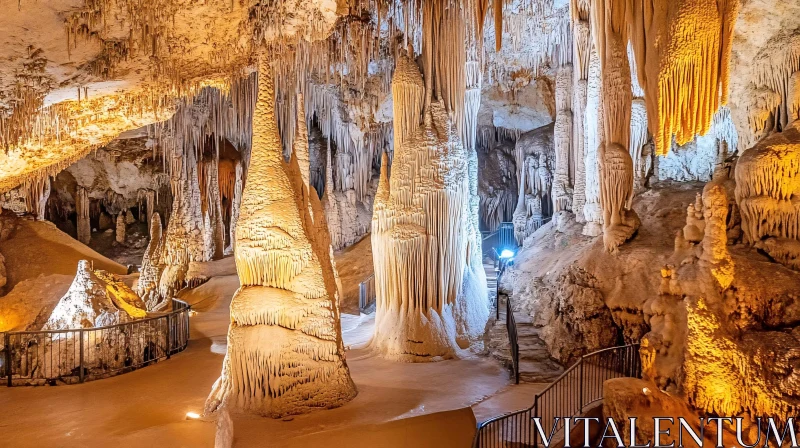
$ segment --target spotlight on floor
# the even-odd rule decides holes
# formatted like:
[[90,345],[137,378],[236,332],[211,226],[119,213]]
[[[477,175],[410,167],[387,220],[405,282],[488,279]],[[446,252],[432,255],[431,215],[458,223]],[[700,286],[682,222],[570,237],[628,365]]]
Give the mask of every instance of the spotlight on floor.
[[201,417],[198,413],[192,412],[187,412],[186,415],[186,419],[189,420],[193,420],[198,419]]

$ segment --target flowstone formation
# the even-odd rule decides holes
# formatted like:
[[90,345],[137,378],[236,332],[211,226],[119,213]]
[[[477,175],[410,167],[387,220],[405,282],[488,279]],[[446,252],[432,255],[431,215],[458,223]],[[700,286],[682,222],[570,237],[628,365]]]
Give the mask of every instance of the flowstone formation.
[[[735,189],[739,208],[749,200],[740,196],[747,186],[745,178],[754,175],[755,164],[738,165],[735,187],[723,167],[718,167],[712,181],[707,184],[698,200],[688,208],[686,225],[676,238],[674,256],[662,270],[661,294],[644,306],[651,330],[642,340],[642,354],[644,377],[670,393],[685,397],[692,406],[700,411],[724,415],[748,414],[750,426],[756,417],[772,416],[784,419],[797,413],[796,365],[800,344],[795,331],[800,320],[796,299],[798,292],[798,274],[755,256],[742,248],[729,245],[729,239],[736,238],[737,205],[731,200]],[[746,225],[743,211],[742,226]]]
[[253,142],[247,179],[236,229],[235,259],[241,286],[232,299],[228,346],[221,376],[214,385],[205,407],[206,413],[213,413],[226,406],[262,415],[276,417],[341,406],[357,394],[345,361],[341,334],[335,274],[322,209],[315,194],[308,194],[296,158],[290,166],[283,160],[282,145],[275,114],[275,86],[272,68],[263,56],[259,64],[258,97],[253,118]]
[[798,244],[800,240],[800,207],[796,199],[800,189],[800,126],[796,124],[783,132],[772,135],[744,153],[737,164],[736,173],[736,198],[740,208],[744,238],[744,242],[756,245],[782,264],[797,270],[797,260],[800,255]]

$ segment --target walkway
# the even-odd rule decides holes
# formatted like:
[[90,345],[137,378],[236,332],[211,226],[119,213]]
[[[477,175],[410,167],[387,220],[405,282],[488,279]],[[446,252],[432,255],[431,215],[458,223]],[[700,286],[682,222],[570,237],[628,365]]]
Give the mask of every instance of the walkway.
[[[185,351],[155,365],[113,378],[69,386],[0,388],[0,445],[18,448],[37,447],[213,447],[214,424],[184,419],[187,412],[200,412],[207,395],[219,374],[226,346],[230,298],[239,285],[236,275],[221,275],[180,297],[191,303],[198,313],[192,318],[190,345]],[[343,326],[348,365],[360,393],[354,400],[343,407],[280,420],[251,417],[235,417],[236,447],[264,446],[267,439],[269,447],[286,446],[294,442],[290,438],[466,407],[477,403],[478,419],[519,408],[519,402],[531,402],[534,392],[516,393],[516,387],[510,389],[507,371],[490,358],[476,356],[465,359],[420,364],[396,363],[373,356],[365,347],[372,333],[372,317],[343,316]]]
[[[556,379],[564,370],[562,366],[550,358],[546,345],[539,335],[540,330],[533,325],[531,317],[528,313],[522,310],[515,310],[514,316],[517,327],[518,339],[520,354],[520,382],[535,383],[550,382]],[[500,318],[490,327],[488,335],[488,349],[494,357],[501,360],[507,365],[511,366],[511,359],[506,322],[506,301],[508,297],[504,294],[500,295]]]

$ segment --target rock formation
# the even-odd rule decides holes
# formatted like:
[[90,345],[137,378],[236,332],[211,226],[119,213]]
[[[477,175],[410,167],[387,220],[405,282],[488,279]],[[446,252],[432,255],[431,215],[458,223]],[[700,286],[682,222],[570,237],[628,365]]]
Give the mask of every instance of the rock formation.
[[76,276],[66,295],[60,300],[45,323],[43,329],[48,330],[101,327],[126,322],[130,320],[146,317],[145,305],[134,292],[123,283],[114,275],[101,270],[93,271],[88,261],[82,260],[78,265]]

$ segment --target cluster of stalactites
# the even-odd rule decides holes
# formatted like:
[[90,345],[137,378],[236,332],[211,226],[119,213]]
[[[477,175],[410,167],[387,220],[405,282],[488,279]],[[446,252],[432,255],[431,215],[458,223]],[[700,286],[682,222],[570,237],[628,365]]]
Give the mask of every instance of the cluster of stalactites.
[[[647,114],[655,145],[657,156],[668,153],[673,135],[679,144],[685,144],[698,135],[705,135],[717,110],[727,102],[733,31],[739,8],[739,0],[659,0],[653,8],[647,8],[643,4],[626,0],[614,0],[614,8],[617,14],[627,14],[631,40],[638,70],[638,80],[647,97]],[[626,27],[620,20],[621,31]],[[595,8],[594,14],[602,8]]]
[[750,85],[751,94],[746,103],[746,112],[749,129],[742,129],[742,150],[748,149],[768,132],[785,129],[800,117],[800,36],[792,34],[772,39],[760,50],[751,64],[754,72]]
[[521,68],[528,68],[535,77],[541,75],[544,69],[569,63],[573,58],[572,30],[570,16],[567,6],[557,6],[553,0],[526,0],[511,2],[504,0],[492,0],[494,7],[489,9],[484,44],[486,51],[486,71],[488,84],[509,85],[512,73]]

